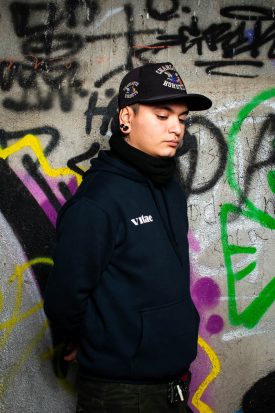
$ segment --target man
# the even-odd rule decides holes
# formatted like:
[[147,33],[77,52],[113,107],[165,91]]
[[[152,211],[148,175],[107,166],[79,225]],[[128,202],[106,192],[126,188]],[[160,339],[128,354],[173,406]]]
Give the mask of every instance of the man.
[[187,206],[184,193],[174,178],[175,168],[175,155],[182,142],[189,110],[203,110],[211,107],[211,101],[205,96],[187,93],[181,78],[170,62],[155,64],[148,64],[131,70],[122,80],[118,95],[120,132],[113,135],[110,140],[111,151],[100,151],[98,158],[91,161],[91,166],[77,192],[62,209],[58,219],[57,228],[58,240],[55,254],[53,271],[49,280],[45,298],[45,309],[56,338],[69,344],[69,353],[64,359],[71,362],[76,356],[79,366],[79,387],[77,412],[94,413],[150,413],[187,412],[188,385],[190,380],[189,366],[196,356],[199,316],[190,297]]

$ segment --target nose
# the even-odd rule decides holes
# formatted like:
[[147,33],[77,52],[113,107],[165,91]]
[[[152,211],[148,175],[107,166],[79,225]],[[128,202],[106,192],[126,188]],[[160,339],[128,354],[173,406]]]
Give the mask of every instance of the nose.
[[183,135],[185,130],[185,125],[177,118],[179,117],[176,117],[171,120],[171,124],[169,130],[170,133],[174,133],[176,136],[180,138],[184,136]]

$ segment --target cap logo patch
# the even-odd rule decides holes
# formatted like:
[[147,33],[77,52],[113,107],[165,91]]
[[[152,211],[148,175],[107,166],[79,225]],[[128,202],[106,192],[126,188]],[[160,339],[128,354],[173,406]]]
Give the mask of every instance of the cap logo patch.
[[133,81],[129,83],[123,88],[123,90],[125,93],[124,97],[127,98],[131,98],[137,95],[138,94],[138,90],[136,88],[139,84],[139,82]]
[[175,70],[174,66],[170,64],[171,65],[164,65],[158,68],[156,71],[157,74],[162,74],[162,73],[167,71],[168,70]]
[[167,80],[164,81],[163,84],[165,86],[176,89],[186,91],[185,87],[180,77],[177,72],[173,71],[174,72],[165,71],[165,73],[167,76]]
[[160,75],[164,73],[167,77],[167,79],[163,81],[163,86],[164,86],[175,89],[180,90],[186,91],[184,84],[179,75],[172,64],[169,65],[164,65],[160,67],[156,70],[156,73]]

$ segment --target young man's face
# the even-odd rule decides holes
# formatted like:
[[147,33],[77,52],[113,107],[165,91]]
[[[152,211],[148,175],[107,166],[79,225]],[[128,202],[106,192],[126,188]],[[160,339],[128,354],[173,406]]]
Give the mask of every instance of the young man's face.
[[185,129],[185,123],[188,113],[188,108],[185,103],[177,102],[164,102],[157,104],[152,104],[148,105],[140,104],[138,110],[134,114],[133,108],[129,107],[122,109],[122,113],[128,111],[128,117],[124,117],[120,122],[129,126],[129,133],[127,137],[127,142],[138,149],[154,157],[171,157],[175,156],[176,151],[182,141]]

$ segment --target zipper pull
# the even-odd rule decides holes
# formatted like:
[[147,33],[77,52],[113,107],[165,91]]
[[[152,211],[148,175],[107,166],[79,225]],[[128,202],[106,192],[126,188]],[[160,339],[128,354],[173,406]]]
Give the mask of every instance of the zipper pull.
[[182,390],[178,384],[177,387],[177,388],[180,399],[183,403],[184,399],[183,395]]

